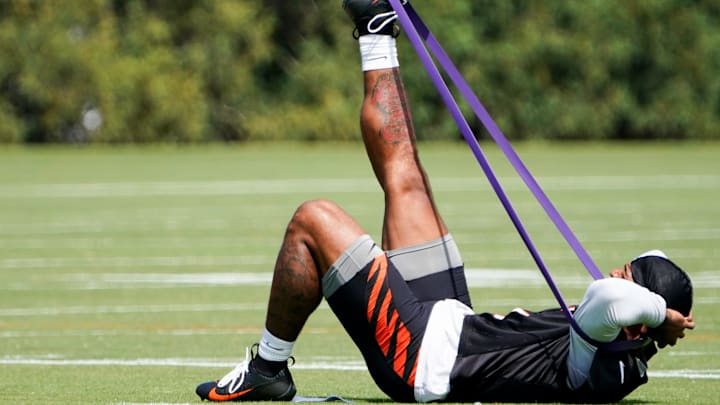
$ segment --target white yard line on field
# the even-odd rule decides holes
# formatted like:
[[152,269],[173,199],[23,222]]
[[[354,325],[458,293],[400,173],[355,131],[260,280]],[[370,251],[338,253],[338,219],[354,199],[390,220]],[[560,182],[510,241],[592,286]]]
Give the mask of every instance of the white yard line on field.
[[[177,358],[151,359],[78,359],[46,358],[37,358],[18,356],[0,358],[0,364],[4,365],[67,366],[119,366],[132,367],[139,366],[146,367],[150,366],[173,367],[224,368],[230,368],[235,366],[235,362],[224,360]],[[342,359],[334,361],[312,361],[304,363],[298,363],[292,367],[296,369],[315,370],[354,371],[367,371],[366,367],[362,361]],[[680,369],[678,370],[659,370],[648,372],[650,377],[659,378],[713,379],[720,379],[720,369]]]
[[274,258],[270,256],[254,256],[245,255],[241,256],[155,256],[151,257],[135,256],[100,257],[87,258],[59,257],[9,258],[0,260],[0,269],[49,268],[80,268],[84,267],[101,268],[126,268],[149,267],[174,267],[197,266],[205,267],[228,266],[238,267],[250,265],[259,265],[270,264],[274,262]]
[[712,380],[720,379],[720,370],[701,370],[683,369],[678,370],[668,370],[648,371],[649,377],[660,378],[675,378],[698,379],[714,379]]
[[146,403],[130,402],[121,402],[119,403],[113,403],[110,405],[188,405],[191,403],[169,403],[161,402],[163,403],[155,402]]
[[[52,354],[45,357],[8,356],[0,358],[0,365],[27,365],[50,366],[157,366],[183,367],[216,368],[231,368],[237,365],[237,360],[196,359],[190,358],[169,358],[111,359],[71,359],[53,358]],[[351,371],[367,371],[365,364],[360,360],[342,360],[338,359],[334,361],[313,361],[294,365],[293,369],[324,370]]]
[[[51,337],[94,337],[117,336],[196,336],[219,335],[227,335],[234,336],[248,334],[256,335],[259,329],[235,329],[229,328],[227,329],[73,329],[51,330],[4,330],[0,331],[0,339],[50,338]],[[308,332],[312,333],[312,329],[309,328]]]
[[71,315],[104,314],[112,313],[117,314],[148,313],[187,312],[243,311],[256,311],[263,310],[267,307],[265,303],[259,303],[255,304],[178,304],[156,305],[109,305],[87,306],[71,306],[65,307],[59,306],[35,308],[8,308],[0,309],[0,316],[8,317],[46,316],[51,315]]
[[[118,272],[61,274],[57,276],[48,275],[40,280],[22,278],[0,285],[0,290],[23,291],[44,290],[50,288],[54,290],[92,290],[158,288],[180,288],[214,286],[269,286],[272,279],[272,272],[238,272],[187,273],[134,273]],[[538,270],[531,269],[470,268],[465,270],[467,282],[470,287],[485,288],[507,288],[511,287],[530,288],[546,288],[546,283]],[[696,289],[720,289],[720,274],[716,271],[699,271],[692,273],[693,283]],[[564,288],[585,288],[591,281],[590,277],[582,273],[572,275],[554,276],[556,283]],[[221,258],[208,258],[206,262],[224,263],[229,266],[234,261]],[[180,264],[183,260],[169,260],[166,264],[169,268],[173,263]],[[202,263],[206,260],[196,258],[193,263]],[[238,267],[243,260],[237,259]],[[0,270],[3,264],[0,260]]]

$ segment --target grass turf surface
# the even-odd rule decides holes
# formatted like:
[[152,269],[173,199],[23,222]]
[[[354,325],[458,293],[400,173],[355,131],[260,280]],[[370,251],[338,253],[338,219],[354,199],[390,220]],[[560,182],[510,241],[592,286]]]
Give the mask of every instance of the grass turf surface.
[[[195,384],[222,376],[244,356],[244,348],[257,341],[262,328],[272,267],[286,224],[296,206],[309,198],[328,198],[338,201],[378,240],[382,214],[382,199],[361,145],[287,145],[174,148],[0,149],[0,372],[0,403],[196,403]],[[520,144],[517,151],[603,271],[619,265],[646,249],[661,248],[690,273],[696,288],[694,312],[699,327],[674,348],[662,351],[650,364],[651,381],[624,400],[628,403],[673,403],[716,404],[719,393],[720,275],[716,264],[720,258],[720,144],[524,145]],[[420,144],[420,152],[432,182],[437,202],[463,253],[468,270],[475,310],[505,313],[519,306],[534,310],[556,306],[551,295],[472,156],[464,144]],[[324,303],[308,322],[294,353],[298,361],[293,373],[301,396],[339,395],[356,402],[388,401],[367,375],[358,352]],[[485,147],[508,193],[568,301],[577,302],[589,280],[574,255],[494,147]]]

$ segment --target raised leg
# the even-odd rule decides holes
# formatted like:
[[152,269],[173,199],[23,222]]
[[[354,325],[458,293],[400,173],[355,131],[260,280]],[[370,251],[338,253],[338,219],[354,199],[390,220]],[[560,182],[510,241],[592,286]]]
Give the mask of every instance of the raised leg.
[[[460,256],[435,206],[427,177],[419,161],[409,107],[399,72],[392,24],[385,27],[379,35],[366,35],[375,15],[384,15],[392,20],[390,5],[381,0],[347,0],[342,4],[357,24],[361,51],[365,93],[361,111],[361,132],[368,156],[376,176],[385,194],[385,209],[382,233],[382,250],[395,250],[386,257],[399,268],[401,286],[423,300],[430,301],[451,297],[467,296]],[[295,386],[286,364],[293,346],[311,313],[318,307],[323,295],[322,278],[350,246],[366,233],[360,225],[336,204],[326,200],[306,202],[298,208],[288,225],[276,262],[267,310],[265,327],[257,355],[243,362],[219,381],[200,384],[195,391],[201,398],[216,401],[269,400],[290,400],[295,394]],[[446,264],[438,264],[437,255],[446,258]],[[433,258],[429,267],[425,257]],[[377,249],[373,244],[371,251],[373,255]]]
[[428,178],[419,160],[409,106],[398,68],[385,69],[371,70],[364,72],[365,93],[361,111],[361,129],[368,156],[376,176],[385,193],[385,209],[382,246],[384,250],[389,250],[433,240],[447,234],[448,230],[442,220],[434,203]]

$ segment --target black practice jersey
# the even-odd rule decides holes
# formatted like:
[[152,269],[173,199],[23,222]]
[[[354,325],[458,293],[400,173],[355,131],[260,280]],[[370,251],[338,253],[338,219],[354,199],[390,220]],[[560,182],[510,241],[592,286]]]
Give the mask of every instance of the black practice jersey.
[[567,384],[567,359],[569,347],[569,323],[561,309],[538,312],[514,311],[503,318],[488,314],[469,315],[464,319],[458,351],[458,355],[450,376],[451,391],[445,401],[456,402],[481,401],[519,402],[606,402],[619,400],[648,380],[645,373],[647,358],[654,353],[654,346],[630,352],[611,353],[600,350],[596,353],[588,380],[580,389],[572,391]]

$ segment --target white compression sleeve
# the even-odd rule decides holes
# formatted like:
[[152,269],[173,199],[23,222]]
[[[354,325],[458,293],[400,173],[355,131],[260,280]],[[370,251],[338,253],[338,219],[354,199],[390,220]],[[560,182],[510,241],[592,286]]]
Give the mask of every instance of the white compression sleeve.
[[[623,327],[639,324],[644,324],[650,327],[657,327],[664,321],[666,310],[666,303],[662,297],[639,285],[625,279],[607,278],[592,283],[588,288],[574,316],[580,328],[592,338],[602,342],[609,342],[615,339]],[[571,329],[570,334],[570,350],[567,362],[570,386],[574,389],[579,388],[586,380],[596,351],[596,347],[585,341]]]

